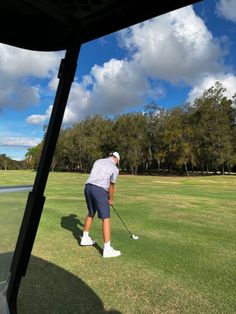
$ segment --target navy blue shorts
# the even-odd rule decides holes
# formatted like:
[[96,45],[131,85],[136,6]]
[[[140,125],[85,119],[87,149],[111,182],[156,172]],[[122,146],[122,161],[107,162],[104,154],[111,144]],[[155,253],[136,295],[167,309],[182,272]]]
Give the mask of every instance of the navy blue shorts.
[[94,216],[97,212],[98,213],[98,217],[102,219],[109,218],[110,218],[109,194],[104,188],[94,185],[90,184],[86,184],[85,187],[84,192],[88,210],[90,216]]

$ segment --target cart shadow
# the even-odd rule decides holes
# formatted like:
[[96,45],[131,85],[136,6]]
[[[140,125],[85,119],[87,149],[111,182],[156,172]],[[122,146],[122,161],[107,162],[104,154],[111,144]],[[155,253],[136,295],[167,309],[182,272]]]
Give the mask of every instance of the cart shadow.
[[[50,314],[54,313],[67,314],[87,313],[92,314],[102,314],[106,313],[113,314],[121,314],[121,312],[114,310],[106,311],[102,301],[96,294],[84,281],[62,268],[56,265],[35,256],[31,256],[26,275],[22,280],[18,296],[18,313]],[[0,254],[0,263],[3,256]]]
[[[71,232],[73,236],[76,240],[78,244],[79,245],[80,245],[80,241],[83,234],[83,223],[78,219],[76,214],[71,214],[67,216],[63,216],[61,219],[61,227]],[[96,244],[92,246],[95,247],[102,256],[103,251],[102,247],[95,243]]]

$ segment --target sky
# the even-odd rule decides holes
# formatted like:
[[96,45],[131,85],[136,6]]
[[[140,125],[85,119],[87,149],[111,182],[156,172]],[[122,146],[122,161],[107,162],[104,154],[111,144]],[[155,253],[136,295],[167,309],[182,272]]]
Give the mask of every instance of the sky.
[[[162,15],[82,45],[78,59],[76,75],[72,85],[63,121],[63,127],[70,127],[89,116],[100,114],[105,117],[112,117],[130,112],[139,112],[144,110],[146,105],[153,102],[164,108],[171,108],[193,100],[201,96],[204,91],[214,85],[215,81],[220,81],[226,89],[226,96],[231,99],[236,92],[236,0],[203,0],[203,1]],[[57,76],[60,61],[65,55],[65,51],[51,52],[40,52],[25,50],[0,43],[0,154],[5,154],[12,159],[19,160],[24,159],[27,150],[41,142],[50,117],[58,82]]]

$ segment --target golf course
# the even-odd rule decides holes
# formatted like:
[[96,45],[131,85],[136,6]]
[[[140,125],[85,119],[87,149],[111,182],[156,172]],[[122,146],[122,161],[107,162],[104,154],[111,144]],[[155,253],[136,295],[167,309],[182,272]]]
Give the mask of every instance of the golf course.
[[[108,259],[104,259],[101,254],[103,247],[101,228],[101,221],[95,217],[90,236],[98,242],[93,247],[83,247],[79,245],[85,216],[87,212],[84,194],[84,184],[89,174],[54,172],[50,172],[45,192],[46,200],[40,222],[26,276],[22,279],[18,297],[18,314],[77,314],[81,313],[96,314],[108,313],[119,314],[193,314],[230,314],[236,313],[236,175],[213,175],[181,177],[173,176],[119,175],[117,183],[114,204],[115,208],[132,234],[138,235],[139,239],[133,239],[111,207],[111,245],[122,253],[120,257]],[[33,184],[36,173],[30,170],[0,170],[1,186],[9,186]],[[19,216],[11,207],[17,200],[12,192],[4,196],[4,208],[1,204],[1,211],[6,211],[12,221],[12,214]],[[4,230],[5,221],[0,220],[0,229]],[[7,253],[8,247],[3,244],[2,253]],[[10,221],[6,228],[11,229]],[[21,218],[25,209],[21,209]]]

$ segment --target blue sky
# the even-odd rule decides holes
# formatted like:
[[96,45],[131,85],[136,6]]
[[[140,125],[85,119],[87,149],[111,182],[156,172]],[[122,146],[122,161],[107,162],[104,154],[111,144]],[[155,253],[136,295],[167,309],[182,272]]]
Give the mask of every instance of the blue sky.
[[[78,61],[76,76],[72,86],[62,125],[68,127],[90,115],[99,114],[106,116],[111,116],[124,113],[144,110],[145,105],[153,101],[162,107],[169,108],[194,99],[202,94],[204,90],[212,86],[216,81],[220,81],[227,90],[227,97],[232,98],[236,91],[236,0],[205,0],[201,2],[163,15],[82,45]],[[51,111],[58,82],[57,75],[60,62],[66,52],[34,52],[0,44],[0,154],[5,154],[11,158],[19,160],[23,159],[28,148],[37,145],[42,139]]]

